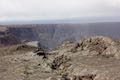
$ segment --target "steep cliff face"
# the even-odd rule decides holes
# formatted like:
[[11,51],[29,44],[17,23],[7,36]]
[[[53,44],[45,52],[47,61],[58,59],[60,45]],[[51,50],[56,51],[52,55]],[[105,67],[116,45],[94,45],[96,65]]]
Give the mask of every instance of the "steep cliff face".
[[79,38],[89,37],[94,35],[98,35],[109,36],[115,38],[120,38],[119,36],[120,34],[120,23],[118,22],[112,22],[110,23],[94,23],[78,24],[42,24],[34,25],[36,24],[32,25],[10,25],[4,26],[8,29],[7,31],[11,33],[13,35],[19,40],[22,42],[23,41],[40,41],[41,45],[46,46],[44,47],[52,48],[59,44],[63,43],[62,42],[67,40],[72,41],[78,41],[81,39]]
[[12,34],[7,31],[8,29],[4,27],[0,27],[0,46],[9,45],[14,44],[18,44],[19,42],[19,38],[18,40],[16,36]]
[[9,27],[9,30],[8,31],[15,35],[17,38],[18,39],[22,42],[25,41],[39,41],[40,42],[42,46],[49,48],[51,45],[54,33],[55,33],[55,25],[32,25],[28,27],[27,27],[23,25],[19,27],[16,27],[12,26],[14,27]]
[[28,25],[30,26],[26,25],[11,26],[7,27],[10,28],[7,30],[18,38],[16,39],[19,39],[21,41],[40,41],[41,45],[46,46],[44,47],[52,48],[64,41],[67,40],[72,41],[76,41],[80,39],[80,37],[83,37],[81,36],[87,35],[89,27],[88,29],[87,26],[85,27],[79,24],[45,24],[43,25]]

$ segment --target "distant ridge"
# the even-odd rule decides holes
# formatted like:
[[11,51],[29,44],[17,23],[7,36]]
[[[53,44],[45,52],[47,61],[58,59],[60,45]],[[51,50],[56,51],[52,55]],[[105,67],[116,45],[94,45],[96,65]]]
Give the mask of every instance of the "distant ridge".
[[5,20],[0,20],[0,24],[4,25],[9,24],[7,25],[13,24],[11,25],[16,24],[75,24],[88,23],[92,23],[107,22],[120,22],[120,21],[119,17],[113,17],[115,16],[111,17],[86,17],[72,18],[58,19],[43,19],[45,20],[36,19],[38,20],[34,19],[28,19],[24,20],[23,18],[23,20],[15,19],[6,20],[4,21]]

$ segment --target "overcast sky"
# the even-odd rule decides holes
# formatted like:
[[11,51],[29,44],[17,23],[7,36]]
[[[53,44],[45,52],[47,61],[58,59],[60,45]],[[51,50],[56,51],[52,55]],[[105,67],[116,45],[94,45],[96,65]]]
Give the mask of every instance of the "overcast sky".
[[48,19],[48,20],[53,19],[61,19],[72,18],[89,17],[119,17],[120,15],[120,0],[0,0],[0,20],[32,20],[37,20],[37,19],[41,20]]

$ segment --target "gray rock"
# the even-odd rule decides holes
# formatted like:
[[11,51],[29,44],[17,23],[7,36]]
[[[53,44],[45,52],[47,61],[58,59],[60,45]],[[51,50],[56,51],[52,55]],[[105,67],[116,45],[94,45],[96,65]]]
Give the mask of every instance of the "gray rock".
[[39,41],[33,41],[29,42],[24,43],[29,46],[36,47],[40,47],[40,45]]

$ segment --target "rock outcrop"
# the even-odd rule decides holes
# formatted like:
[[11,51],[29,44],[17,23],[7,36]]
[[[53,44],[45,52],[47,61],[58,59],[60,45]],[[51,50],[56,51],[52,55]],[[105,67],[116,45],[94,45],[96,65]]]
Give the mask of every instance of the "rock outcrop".
[[[77,43],[66,41],[68,42],[62,42],[64,43],[53,50],[45,52],[40,49],[29,51],[24,51],[27,47],[29,50],[29,47],[23,46],[19,46],[18,49],[13,49],[11,50],[15,53],[14,54],[2,56],[0,56],[0,79],[3,80],[48,80],[120,80],[120,65],[119,50],[120,42],[110,38],[102,36],[96,36],[88,38],[82,40]],[[5,51],[6,50],[0,49],[0,52],[2,52],[2,50],[6,53]],[[43,59],[44,55],[48,56],[45,59],[44,57]],[[20,51],[21,54],[17,54],[19,53],[16,51]]]
[[[57,54],[56,57],[59,55],[60,56],[64,55],[63,54],[70,58],[68,62],[66,65],[69,63],[70,65],[66,67],[64,64],[61,69],[59,66],[60,70],[60,72],[58,69],[58,72],[61,76],[61,80],[63,79],[64,80],[118,80],[120,79],[119,76],[120,75],[119,70],[119,63],[120,55],[119,57],[120,52],[119,52],[120,50],[119,45],[120,47],[120,42],[116,40],[114,40],[108,37],[100,36],[96,36],[92,37],[84,39],[77,43],[69,42],[70,41],[65,42],[55,50],[53,52]],[[67,76],[63,76],[66,75],[67,73]],[[58,80],[57,78],[56,80]]]
[[109,57],[107,58],[112,57],[118,58],[119,56],[120,58],[119,54],[120,56],[120,42],[118,41],[116,41],[110,38],[101,36],[97,36],[93,37],[80,41],[79,45],[81,46],[77,48],[77,50],[82,52],[83,55],[94,56],[98,56]]
[[77,53],[82,54],[80,55],[93,56],[100,56],[108,58],[112,57],[117,58],[119,59],[120,55],[119,57],[120,53],[120,42],[111,38],[102,36],[93,36],[95,37],[86,38],[82,40],[81,39],[78,43],[70,42],[68,41],[63,43],[62,45],[57,47],[56,50],[57,51],[61,53],[61,52],[66,53],[70,52]]

